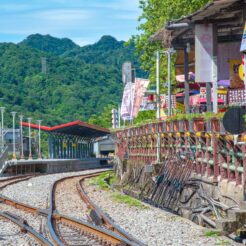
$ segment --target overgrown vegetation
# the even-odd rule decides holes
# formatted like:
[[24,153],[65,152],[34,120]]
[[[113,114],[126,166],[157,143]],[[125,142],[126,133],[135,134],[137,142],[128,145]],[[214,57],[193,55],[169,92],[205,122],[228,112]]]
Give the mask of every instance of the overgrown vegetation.
[[221,232],[214,230],[208,230],[204,232],[204,236],[209,237],[216,237],[221,236]]
[[137,207],[143,209],[143,208],[147,208],[147,206],[143,205],[140,201],[127,195],[122,194],[117,190],[116,189],[112,190],[110,188],[111,185],[116,183],[117,181],[117,179],[113,171],[108,171],[97,176],[89,179],[89,185],[93,185],[100,189],[108,191],[112,192],[111,193],[111,197],[115,202],[127,204],[127,205]]
[[[111,171],[107,171],[109,172],[105,172],[97,176],[90,179],[89,182],[90,185],[94,185],[99,187],[99,188],[104,190],[108,190],[110,189],[110,185],[114,183],[116,181],[116,177],[114,173]],[[108,185],[106,181],[105,183],[105,178],[109,178],[108,181],[109,179],[109,183]]]

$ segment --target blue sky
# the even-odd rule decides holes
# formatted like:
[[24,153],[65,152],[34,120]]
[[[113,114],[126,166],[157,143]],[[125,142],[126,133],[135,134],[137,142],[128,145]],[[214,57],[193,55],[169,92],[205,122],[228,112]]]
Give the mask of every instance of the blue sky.
[[56,37],[67,37],[71,39],[76,43],[82,46],[96,42],[103,35],[111,35],[115,37],[119,40],[126,40],[132,35],[137,33],[136,28],[138,24],[137,19],[140,14],[140,10],[138,7],[138,0],[0,0],[0,42],[19,42],[29,35],[37,33],[45,34],[49,34]]

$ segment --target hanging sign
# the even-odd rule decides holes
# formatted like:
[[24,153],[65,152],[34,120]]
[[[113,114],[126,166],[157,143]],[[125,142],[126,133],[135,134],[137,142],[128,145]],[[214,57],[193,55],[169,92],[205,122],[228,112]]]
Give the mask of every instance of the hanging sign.
[[240,66],[242,62],[241,60],[237,60],[231,59],[230,61],[229,59],[230,69],[230,87],[235,89],[239,88],[243,88],[244,87],[244,83],[240,76]]
[[213,25],[211,24],[196,24],[195,27],[195,75],[196,73],[195,80],[197,82],[212,82],[213,80]]
[[244,29],[241,43],[240,52],[242,52],[246,51],[246,22],[245,25]]

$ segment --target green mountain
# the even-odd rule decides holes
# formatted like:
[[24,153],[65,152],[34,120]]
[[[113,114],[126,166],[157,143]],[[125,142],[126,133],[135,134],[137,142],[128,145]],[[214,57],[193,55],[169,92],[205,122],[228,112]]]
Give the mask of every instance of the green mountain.
[[[134,56],[134,47],[131,45],[126,47],[124,41],[118,41],[112,37],[108,36],[104,36],[96,44],[80,47],[68,39],[60,39],[45,35],[36,34],[28,37],[19,44],[5,43],[0,43],[0,103],[7,107],[8,112],[13,110],[36,119],[41,118],[44,124],[52,125],[79,119],[87,121],[92,114],[100,114],[107,105],[119,103],[121,98],[123,86],[121,80],[121,67],[123,62],[127,60],[132,60],[138,66],[137,60]],[[46,57],[46,62],[47,70],[46,74],[42,73],[41,66],[41,57]],[[143,71],[139,71],[139,76],[143,75]],[[10,114],[6,114],[8,120]]]
[[56,55],[60,55],[67,51],[68,51],[75,48],[79,48],[79,46],[77,45],[71,40],[67,38],[63,38],[61,39],[53,37],[49,35],[34,34],[29,36],[21,42],[18,44],[38,49],[42,51],[50,53]]

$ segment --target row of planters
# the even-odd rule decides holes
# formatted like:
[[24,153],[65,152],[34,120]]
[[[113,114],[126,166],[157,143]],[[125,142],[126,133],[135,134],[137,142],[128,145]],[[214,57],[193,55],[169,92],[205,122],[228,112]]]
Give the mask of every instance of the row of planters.
[[135,136],[154,133],[169,132],[209,132],[213,131],[214,132],[225,133],[225,131],[222,122],[223,113],[216,114],[210,113],[206,113],[202,115],[200,114],[181,114],[172,116],[163,121],[153,122],[140,126],[127,129],[124,130],[124,134],[129,137],[131,136]]

